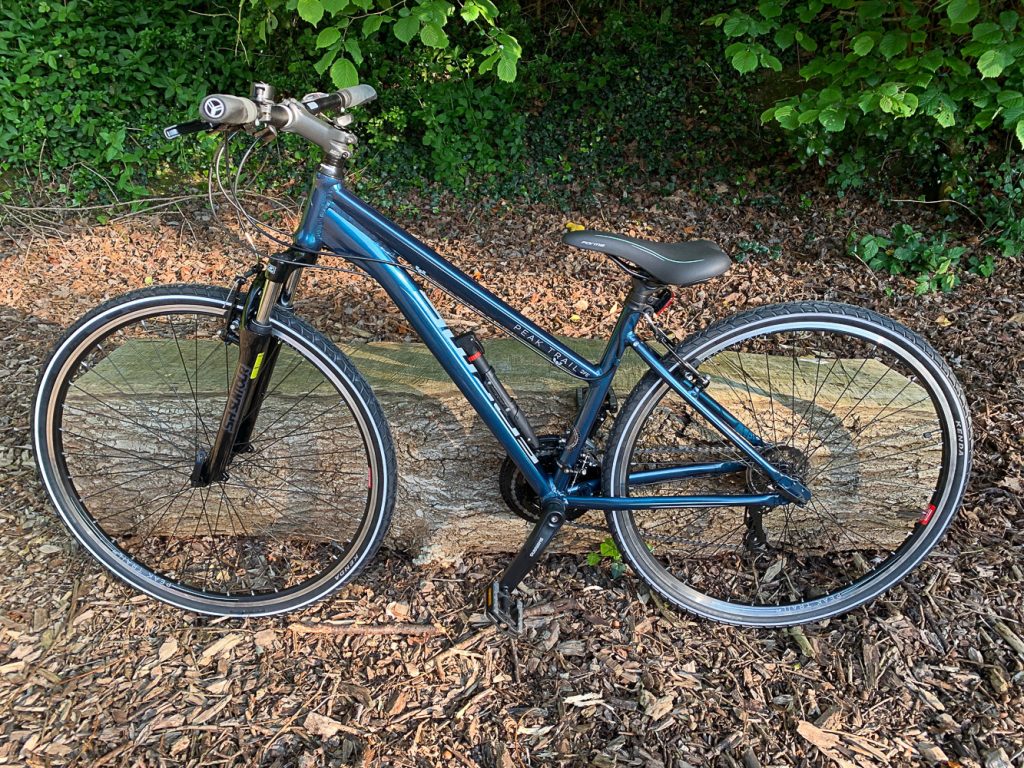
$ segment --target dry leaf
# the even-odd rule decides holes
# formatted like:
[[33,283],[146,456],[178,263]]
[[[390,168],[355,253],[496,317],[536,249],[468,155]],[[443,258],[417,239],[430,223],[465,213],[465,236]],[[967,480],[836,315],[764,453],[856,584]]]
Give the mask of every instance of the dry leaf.
[[798,734],[818,749],[827,757],[837,763],[842,768],[857,768],[856,764],[846,758],[836,750],[842,743],[838,736],[820,729],[808,721],[799,721],[797,728]]
[[203,652],[200,659],[200,664],[205,663],[220,655],[229,651],[243,639],[241,634],[233,633],[226,636],[215,642],[206,648]]
[[309,732],[326,740],[345,728],[340,722],[328,717],[314,712],[310,712],[305,719],[303,725]]
[[167,638],[160,647],[158,651],[158,660],[162,663],[173,657],[178,650],[178,644],[176,639],[172,636]]
[[254,641],[257,647],[266,649],[272,647],[276,638],[276,631],[272,629],[266,629],[256,633],[254,637]]
[[674,703],[674,694],[669,694],[658,698],[649,703],[645,708],[645,714],[653,720],[659,720],[671,711]]

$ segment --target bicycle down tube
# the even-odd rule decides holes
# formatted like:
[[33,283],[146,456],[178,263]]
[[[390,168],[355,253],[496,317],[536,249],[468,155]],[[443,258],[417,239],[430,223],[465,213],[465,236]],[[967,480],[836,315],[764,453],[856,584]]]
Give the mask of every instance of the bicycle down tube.
[[[298,248],[314,252],[324,246],[361,268],[382,287],[523,474],[541,500],[555,498],[570,506],[591,509],[642,509],[711,506],[774,506],[788,503],[784,494],[649,497],[608,499],[593,495],[594,483],[574,485],[574,468],[598,419],[625,350],[632,345],[643,360],[685,396],[703,416],[772,477],[786,479],[756,452],[762,441],[701,389],[690,390],[658,362],[656,354],[636,337],[635,330],[644,308],[632,293],[626,303],[599,363],[593,364],[528,319],[345,188],[339,180],[322,173],[318,175],[301,225],[294,238]],[[549,475],[540,469],[535,453],[517,429],[504,416],[454,340],[452,332],[407,270],[411,267],[413,272],[430,280],[501,327],[565,373],[587,382],[585,398],[572,428],[579,439],[565,447],[557,470]],[[738,462],[720,462],[636,473],[629,482],[650,484],[689,476],[723,474],[739,471],[746,466]]]

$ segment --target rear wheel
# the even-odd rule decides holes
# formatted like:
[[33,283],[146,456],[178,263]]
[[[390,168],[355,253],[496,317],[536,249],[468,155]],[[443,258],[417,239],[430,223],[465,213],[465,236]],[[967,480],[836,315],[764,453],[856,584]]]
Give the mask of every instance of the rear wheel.
[[364,380],[331,342],[289,312],[275,310],[271,318],[273,336],[280,346],[247,452],[236,454],[224,478],[205,486],[191,482],[198,457],[212,446],[235,371],[237,344],[221,340],[229,312],[227,290],[198,286],[172,286],[135,292],[112,300],[86,315],[59,341],[41,377],[34,410],[33,437],[41,478],[61,517],[79,541],[110,571],[137,589],[181,608],[218,615],[265,615],[293,610],[326,596],[354,578],[379,547],[388,526],[394,501],[395,465],[390,433],[377,403]]
[[[736,315],[690,338],[675,351],[711,380],[706,391],[766,443],[760,451],[774,466],[801,479],[814,496],[806,506],[692,508],[608,513],[607,519],[620,551],[641,578],[674,605],[721,622],[779,627],[822,619],[853,609],[899,582],[935,546],[953,518],[963,496],[970,465],[970,422],[961,387],[929,344],[909,330],[875,313],[840,304],[808,302],[764,307]],[[651,372],[635,386],[614,426],[604,464],[604,493],[614,496],[748,494],[774,493],[769,479],[707,423],[662,380]],[[704,462],[731,462],[731,473],[639,484],[638,472]]]

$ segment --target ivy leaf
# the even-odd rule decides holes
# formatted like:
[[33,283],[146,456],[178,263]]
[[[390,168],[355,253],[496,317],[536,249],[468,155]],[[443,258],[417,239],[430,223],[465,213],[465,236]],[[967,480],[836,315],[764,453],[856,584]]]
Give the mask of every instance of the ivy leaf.
[[619,559],[621,556],[613,540],[607,539],[600,544],[600,554],[605,557],[615,559]]
[[418,32],[420,25],[419,19],[416,16],[410,15],[399,19],[393,26],[393,31],[396,37],[404,43],[409,43]]
[[852,47],[855,54],[862,57],[866,55],[874,48],[875,42],[873,36],[868,33],[863,33],[854,38]]
[[359,84],[358,74],[355,66],[352,62],[345,58],[339,58],[332,66],[330,70],[330,75],[333,85],[337,88],[343,88]]
[[977,67],[983,78],[993,78],[998,77],[1012,60],[1000,49],[993,49],[984,53],[979,59],[977,63]]
[[337,27],[333,27],[324,28],[318,35],[316,41],[316,48],[326,48],[338,41],[340,38],[340,32]]
[[322,0],[298,0],[297,9],[299,14],[302,19],[310,24],[315,25],[319,23],[322,19],[324,14],[324,8]]
[[980,11],[979,0],[952,0],[947,7],[947,13],[950,20],[955,24],[965,24],[974,20],[978,15]]
[[426,23],[420,31],[420,37],[423,43],[429,47],[443,49],[447,47],[449,43],[449,39],[441,26],[435,23]]

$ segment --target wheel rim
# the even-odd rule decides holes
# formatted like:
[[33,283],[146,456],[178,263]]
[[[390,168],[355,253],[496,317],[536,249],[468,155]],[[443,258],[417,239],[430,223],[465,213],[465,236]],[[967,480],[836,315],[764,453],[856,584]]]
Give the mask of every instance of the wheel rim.
[[253,452],[237,456],[229,468],[229,478],[205,488],[192,488],[188,478],[198,450],[213,440],[238,351],[217,338],[225,323],[223,303],[163,297],[124,316],[96,318],[62,365],[48,411],[48,453],[57,478],[47,485],[57,492],[62,516],[69,511],[84,525],[75,529],[91,552],[137,586],[164,599],[198,609],[206,602],[253,607],[314,598],[354,569],[368,537],[377,535],[369,523],[382,491],[381,459],[372,446],[368,421],[337,371],[286,328],[274,324],[282,347],[253,436]]
[[[728,620],[787,624],[787,615],[817,611],[830,616],[871,598],[899,579],[930,549],[949,521],[947,501],[955,490],[949,474],[954,446],[951,406],[932,367],[907,349],[907,342],[877,327],[827,316],[782,322],[764,321],[699,344],[686,352],[712,380],[708,391],[759,434],[766,433],[774,455],[792,468],[805,461],[804,478],[816,497],[804,510],[793,505],[767,510],[724,508],[656,513],[649,511],[613,516],[613,524],[642,574],[664,593],[700,612]],[[725,492],[721,477],[628,488],[627,473],[652,466],[651,461],[683,462],[745,459],[664,386],[649,389],[624,430],[629,459],[610,469],[614,492],[634,496]],[[755,473],[748,469],[741,479],[730,477],[730,493],[764,492]],[[672,447],[689,450],[670,456],[664,453],[669,426],[675,428]],[[812,360],[816,375],[803,376]],[[904,425],[895,432],[890,426],[898,420]],[[932,429],[919,429],[930,417]],[[893,512],[880,518],[878,510]]]

